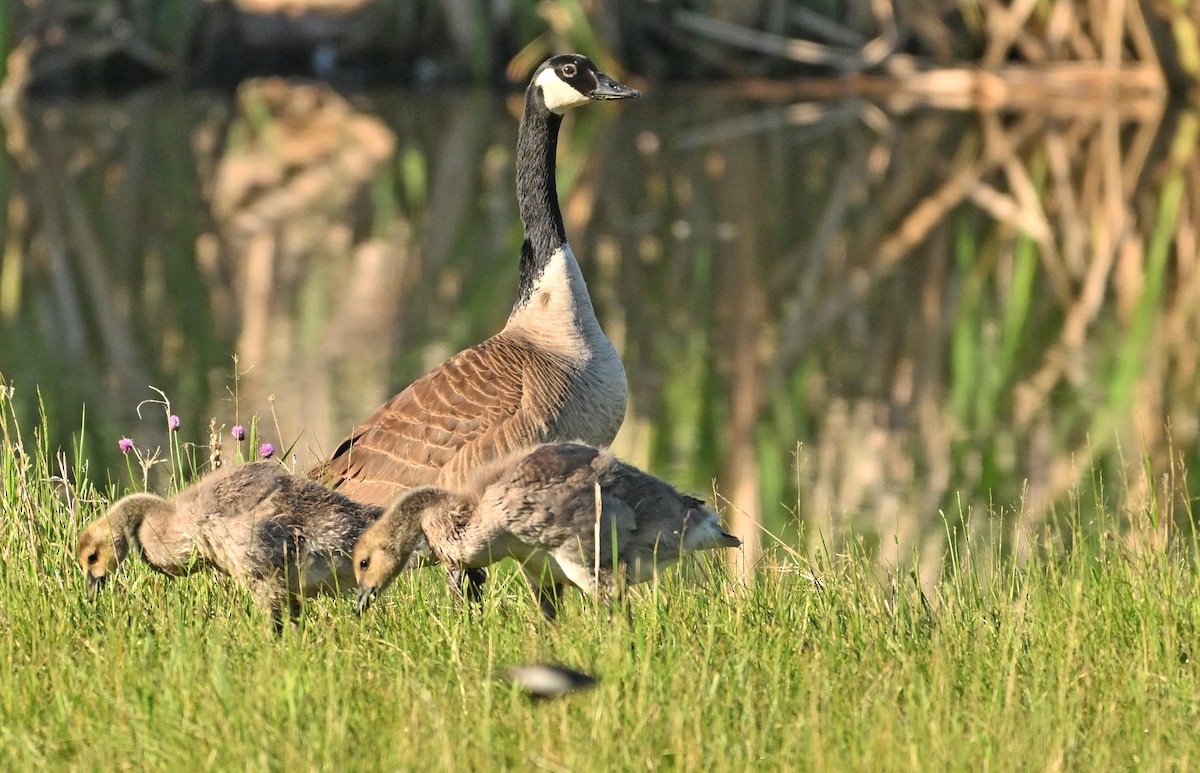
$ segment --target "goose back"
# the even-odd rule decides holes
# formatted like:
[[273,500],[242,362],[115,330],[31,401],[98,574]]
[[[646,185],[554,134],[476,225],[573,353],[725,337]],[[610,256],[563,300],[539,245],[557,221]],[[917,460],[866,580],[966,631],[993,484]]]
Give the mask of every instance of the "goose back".
[[427,484],[461,487],[478,467],[522,448],[555,438],[584,436],[612,440],[624,414],[624,371],[616,355],[581,358],[547,352],[518,331],[502,333],[454,356],[379,408],[349,435],[327,462],[309,473],[320,479],[327,479],[341,493],[359,502],[386,504],[408,489]]

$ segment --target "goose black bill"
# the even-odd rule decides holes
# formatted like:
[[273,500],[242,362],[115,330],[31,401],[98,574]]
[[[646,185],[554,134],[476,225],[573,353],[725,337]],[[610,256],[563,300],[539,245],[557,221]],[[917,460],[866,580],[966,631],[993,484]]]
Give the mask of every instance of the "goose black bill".
[[628,86],[618,83],[608,76],[597,72],[598,85],[589,95],[592,100],[611,100],[640,97],[640,92]]

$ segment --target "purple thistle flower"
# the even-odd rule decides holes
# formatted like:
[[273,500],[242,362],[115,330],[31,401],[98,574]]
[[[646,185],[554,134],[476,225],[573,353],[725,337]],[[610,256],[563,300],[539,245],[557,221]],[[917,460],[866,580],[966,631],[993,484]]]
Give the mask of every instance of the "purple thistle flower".
[[245,440],[245,430],[243,426],[239,424],[240,425],[234,425],[231,430],[233,438],[237,441]]
[[271,458],[275,452],[274,446],[270,443],[262,443],[259,448],[259,456],[265,459]]
[[170,415],[168,421],[169,429],[172,431],[176,431],[180,428],[181,422],[179,415]]
[[134,448],[134,442],[129,438],[126,437],[119,440],[118,445],[123,454],[129,454]]

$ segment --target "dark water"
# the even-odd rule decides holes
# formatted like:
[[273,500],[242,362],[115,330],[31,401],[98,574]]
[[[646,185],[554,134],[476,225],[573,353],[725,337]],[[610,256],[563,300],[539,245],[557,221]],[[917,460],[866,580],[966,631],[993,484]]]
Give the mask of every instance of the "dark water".
[[[633,104],[589,106],[566,118],[558,175],[569,237],[583,265],[602,323],[625,360],[631,389],[630,412],[614,446],[621,455],[696,492],[718,491],[730,520],[752,518],[793,542],[801,524],[809,547],[853,528],[886,555],[937,567],[951,526],[1022,549],[1046,520],[1066,521],[1087,532],[1125,528],[1160,539],[1169,521],[1186,521],[1184,464],[1197,455],[1200,174],[1194,114],[1096,110],[991,116],[925,111],[894,113],[857,101],[791,104],[695,89],[653,89]],[[378,94],[345,98],[318,88],[257,83],[235,97],[147,91],[120,102],[34,103],[5,113],[3,261],[0,265],[0,369],[26,433],[44,402],[50,444],[81,448],[94,476],[130,482],[117,440],[128,435],[146,452],[166,445],[165,411],[155,387],[167,395],[184,443],[207,444],[213,418],[231,455],[230,426],[258,421],[259,435],[306,466],[413,377],[502,326],[515,296],[519,239],[512,168],[518,104],[494,94]]]

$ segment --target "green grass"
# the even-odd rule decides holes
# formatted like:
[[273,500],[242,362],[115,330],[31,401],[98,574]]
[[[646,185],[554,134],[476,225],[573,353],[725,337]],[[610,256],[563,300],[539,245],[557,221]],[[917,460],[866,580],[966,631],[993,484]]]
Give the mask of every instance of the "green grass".
[[[16,423],[1,409],[4,448],[0,476],[0,769],[361,770],[544,768],[552,770],[751,769],[876,770],[1189,769],[1200,759],[1197,647],[1200,642],[1200,582],[1189,552],[1179,547],[1133,549],[1125,536],[1071,539],[1047,526],[1023,565],[1004,564],[992,549],[949,553],[941,581],[921,592],[910,577],[859,551],[807,560],[778,551],[752,588],[744,588],[714,570],[635,591],[630,622],[573,596],[557,626],[544,625],[512,571],[495,573],[482,611],[472,617],[455,607],[436,570],[407,575],[361,620],[347,598],[311,602],[301,629],[277,638],[242,589],[209,574],[171,581],[131,561],[91,606],[71,550],[79,525],[104,507],[85,466],[71,470],[69,486],[53,480],[60,467],[31,431],[18,440]],[[600,676],[596,690],[537,705],[491,676],[500,666],[530,661],[560,661]]]

